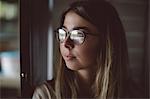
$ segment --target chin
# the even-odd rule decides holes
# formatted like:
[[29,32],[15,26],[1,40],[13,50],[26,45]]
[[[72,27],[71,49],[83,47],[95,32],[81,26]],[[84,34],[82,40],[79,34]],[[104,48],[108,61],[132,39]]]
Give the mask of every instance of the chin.
[[78,66],[80,65],[72,65],[66,64],[66,67],[71,70],[76,71],[81,69],[82,68]]

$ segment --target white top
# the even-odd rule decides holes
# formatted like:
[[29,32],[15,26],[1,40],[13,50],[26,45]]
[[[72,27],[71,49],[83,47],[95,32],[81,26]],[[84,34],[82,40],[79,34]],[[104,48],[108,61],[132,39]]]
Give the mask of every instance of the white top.
[[54,91],[52,87],[46,82],[36,88],[33,94],[32,99],[55,99]]

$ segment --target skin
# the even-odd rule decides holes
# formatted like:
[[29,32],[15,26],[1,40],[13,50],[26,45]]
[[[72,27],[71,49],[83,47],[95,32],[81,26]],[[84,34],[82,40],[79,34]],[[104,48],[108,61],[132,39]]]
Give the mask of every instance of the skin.
[[[100,43],[99,43],[100,41],[98,36],[86,35],[86,38],[83,44],[79,45],[74,44],[70,39],[71,38],[67,38],[63,43],[60,43],[60,51],[65,61],[67,68],[68,68],[77,72],[78,76],[78,80],[80,81],[80,85],[79,85],[81,89],[85,91],[84,92],[82,91],[82,96],[85,95],[89,94],[90,92],[87,91],[87,93],[85,90],[88,89],[92,82],[90,81],[93,81],[96,67],[96,62],[97,54],[99,50]],[[74,12],[72,11],[71,11],[67,13],[65,17],[63,26],[69,31],[73,29],[73,28],[80,27],[87,27],[91,32],[89,33],[94,34],[98,34],[98,33],[97,29],[93,25],[83,18]]]

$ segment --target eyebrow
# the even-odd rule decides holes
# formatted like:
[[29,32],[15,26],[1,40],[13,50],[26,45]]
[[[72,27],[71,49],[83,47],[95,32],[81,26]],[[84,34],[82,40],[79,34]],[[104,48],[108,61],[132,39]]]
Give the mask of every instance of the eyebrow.
[[[70,31],[75,30],[85,30],[85,33],[88,34],[95,36],[97,36],[97,34],[93,34],[89,28],[85,26],[78,26],[80,27],[75,27],[70,30]],[[63,25],[62,27],[68,30],[66,26]]]
[[[84,26],[78,26],[80,27],[75,27],[70,30],[77,30],[82,29],[88,31],[86,32],[91,32],[91,31],[88,27]],[[68,28],[65,26],[61,26],[66,29]]]

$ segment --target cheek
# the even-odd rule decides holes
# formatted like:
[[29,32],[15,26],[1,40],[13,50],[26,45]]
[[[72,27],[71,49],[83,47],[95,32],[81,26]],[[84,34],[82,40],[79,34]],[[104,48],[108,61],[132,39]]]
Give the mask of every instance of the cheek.
[[84,47],[80,49],[79,54],[79,55],[81,59],[80,59],[84,64],[91,65],[92,64],[96,64],[97,52],[98,54],[99,48],[99,44],[91,44],[89,45]]
[[84,54],[82,55],[86,57],[84,58],[94,58],[95,60],[98,50],[95,46],[94,48],[88,48],[84,50],[83,50],[81,54]]
[[61,55],[64,53],[64,49],[62,45],[60,43],[59,48]]

